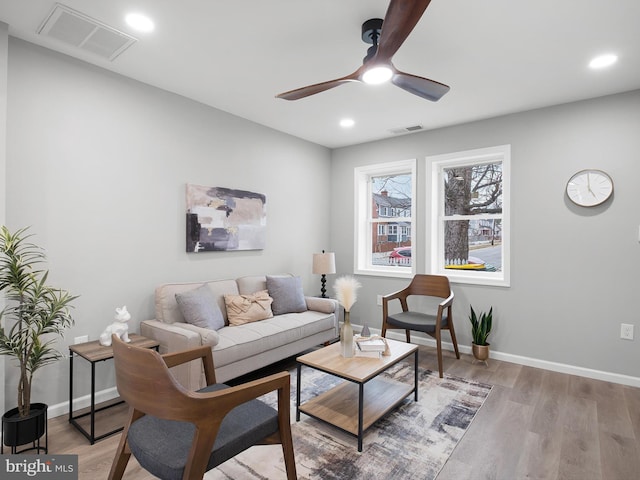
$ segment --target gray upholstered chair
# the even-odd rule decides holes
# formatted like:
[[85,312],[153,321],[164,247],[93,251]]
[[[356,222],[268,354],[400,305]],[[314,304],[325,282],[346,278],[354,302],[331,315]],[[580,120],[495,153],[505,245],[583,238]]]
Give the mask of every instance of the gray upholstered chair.
[[[384,338],[388,329],[405,329],[407,342],[410,342],[410,330],[418,331],[428,334],[436,339],[439,373],[441,379],[443,375],[443,366],[441,340],[441,330],[449,330],[456,356],[460,358],[454,327],[452,313],[452,306],[454,295],[450,288],[447,276],[433,275],[418,275],[414,276],[409,286],[397,292],[382,297],[383,316],[382,333]],[[444,299],[438,303],[436,314],[413,311],[409,310],[407,298],[412,295],[437,297]],[[402,312],[389,314],[388,303],[396,299],[400,301]]]
[[[124,428],[108,479],[121,479],[132,452],[144,469],[163,480],[201,479],[206,472],[255,444],[281,443],[288,480],[297,478],[290,426],[290,379],[287,371],[233,387],[216,383],[211,347],[202,347],[161,356],[157,351],[131,346],[112,336],[117,387],[121,397],[129,404],[129,418]],[[196,392],[189,392],[173,378],[169,368],[191,360],[203,360],[208,386]],[[278,390],[278,411],[256,398],[266,393]]]

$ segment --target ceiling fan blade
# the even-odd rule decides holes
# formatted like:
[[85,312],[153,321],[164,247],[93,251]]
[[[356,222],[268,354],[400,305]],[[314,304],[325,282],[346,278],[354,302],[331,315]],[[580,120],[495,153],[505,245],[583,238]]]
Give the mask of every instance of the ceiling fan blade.
[[413,94],[434,102],[437,101],[449,91],[450,87],[444,84],[425,78],[398,71],[396,70],[391,80],[393,84]]
[[348,82],[359,81],[360,71],[363,68],[360,68],[351,74],[344,77],[324,82],[303,87],[289,91],[276,95],[276,98],[279,98],[287,100],[296,100],[331,89]]
[[410,34],[428,6],[431,0],[391,0],[384,18],[376,56],[376,60],[384,62],[390,60]]

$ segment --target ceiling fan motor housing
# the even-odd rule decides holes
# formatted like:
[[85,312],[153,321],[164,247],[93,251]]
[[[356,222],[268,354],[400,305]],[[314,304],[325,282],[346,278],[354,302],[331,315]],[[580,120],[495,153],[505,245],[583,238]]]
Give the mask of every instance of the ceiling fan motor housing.
[[367,49],[367,55],[363,59],[363,64],[364,64],[374,57],[377,51],[378,39],[379,38],[383,22],[383,19],[375,18],[365,21],[362,25],[362,30],[361,37],[364,42],[373,45]]
[[362,25],[362,40],[366,43],[370,44],[374,44],[374,37],[377,44],[377,39],[379,38],[383,23],[383,19],[377,18],[366,20]]

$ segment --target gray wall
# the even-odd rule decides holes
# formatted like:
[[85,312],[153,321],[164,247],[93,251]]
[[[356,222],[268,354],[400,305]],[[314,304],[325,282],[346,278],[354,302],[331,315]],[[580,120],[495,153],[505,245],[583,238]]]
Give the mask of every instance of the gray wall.
[[[257,273],[292,272],[303,276],[307,292],[316,293],[318,278],[310,274],[312,253],[328,247],[336,252],[339,273],[353,272],[353,166],[411,158],[418,158],[419,212],[414,224],[425,253],[416,255],[420,273],[424,272],[429,240],[429,195],[424,177],[426,156],[502,144],[512,145],[512,271],[510,288],[454,285],[459,343],[470,344],[466,316],[470,303],[482,310],[493,304],[497,321],[491,338],[492,350],[517,361],[525,358],[637,377],[640,354],[637,336],[633,342],[619,340],[620,322],[638,324],[633,301],[637,289],[638,249],[639,162],[640,91],[554,107],[331,151],[10,37],[7,70],[3,50],[8,31],[0,29],[0,100],[5,92],[1,78],[8,69],[6,164],[5,194],[0,202],[6,201],[6,224],[13,229],[31,224],[36,241],[47,249],[52,283],[80,295],[75,308],[76,325],[59,345],[63,353],[74,337],[87,334],[94,340],[112,319],[116,307],[126,304],[133,316],[132,331],[141,320],[153,317],[153,287],[164,282],[226,278]],[[184,253],[184,187],[186,182],[245,189],[267,194],[268,242],[265,251],[188,254]],[[568,203],[564,195],[566,180],[577,170],[589,167],[607,170],[615,181],[614,201],[593,209],[580,209]],[[363,287],[352,313],[353,322],[379,327],[381,313],[374,297],[404,287],[406,280],[362,276]],[[38,372],[33,400],[54,404],[68,400],[68,369],[64,361]],[[15,368],[6,361],[5,409],[15,406]],[[100,365],[98,389],[114,386],[111,365]],[[79,365],[75,376],[82,378],[77,395],[87,394],[88,367]],[[0,173],[2,169],[4,117],[0,114]]]
[[[6,185],[7,224],[11,229],[31,225],[36,242],[47,249],[51,283],[81,296],[75,303],[76,326],[67,332],[60,348],[63,353],[76,336],[88,334],[93,341],[113,319],[115,308],[126,304],[132,315],[131,331],[138,331],[138,322],[153,317],[153,294],[155,286],[164,282],[233,278],[243,275],[288,272],[303,276],[307,292],[319,291],[318,278],[311,274],[311,254],[329,246],[329,214],[326,201],[330,178],[330,150],[112,73],[13,38],[9,38],[7,177]],[[267,246],[263,251],[185,253],[185,183],[245,189],[265,194],[267,199]],[[66,361],[43,369],[37,376],[32,399],[51,405],[68,400],[68,366]],[[16,369],[6,363],[6,409],[15,406]],[[115,385],[111,364],[98,365],[98,390]],[[88,366],[77,360],[76,381],[85,378],[76,395],[87,395]]]
[[[0,188],[5,185],[6,179],[6,142],[7,120],[6,116],[7,84],[8,54],[8,25],[4,23],[0,22]],[[4,224],[6,216],[5,201],[5,196],[0,194],[0,224]],[[5,358],[0,355],[0,384],[5,385],[5,375],[4,371],[5,365]],[[0,389],[0,405],[4,405],[4,389]],[[5,304],[0,299],[0,308]]]
[[[640,189],[637,183],[640,176],[640,91],[627,93],[527,112],[335,150],[332,159],[332,198],[331,244],[336,252],[338,273],[351,273],[353,266],[353,167],[410,158],[418,159],[418,212],[414,225],[418,234],[416,259],[419,273],[428,273],[425,266],[430,246],[430,192],[425,180],[426,156],[511,143],[512,170],[511,183],[511,284],[510,288],[452,285],[457,296],[454,312],[459,343],[471,345],[470,330],[467,318],[470,304],[476,309],[486,310],[493,305],[495,316],[494,331],[490,338],[492,351],[501,352],[504,358],[520,361],[534,358],[541,365],[548,362],[640,378],[639,317],[635,303],[640,267],[639,224]],[[584,168],[598,168],[607,171],[614,179],[614,198],[603,206],[587,209],[574,206],[565,197],[566,182],[573,173]],[[381,324],[381,308],[376,306],[376,295],[392,292],[406,285],[407,280],[365,276],[360,278],[363,288],[350,317],[355,324],[365,321],[379,329]],[[620,323],[636,324],[636,340],[620,340]]]

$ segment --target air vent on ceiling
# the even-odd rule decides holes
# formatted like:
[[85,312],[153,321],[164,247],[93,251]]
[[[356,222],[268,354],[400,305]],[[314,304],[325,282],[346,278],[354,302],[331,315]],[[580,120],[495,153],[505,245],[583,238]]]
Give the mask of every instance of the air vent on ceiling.
[[390,130],[390,132],[397,135],[398,134],[409,133],[421,130],[423,130],[423,126],[419,125],[416,125],[412,126],[393,129]]
[[51,12],[39,28],[36,33],[50,37],[112,61],[134,43],[138,39],[116,29],[61,4],[56,4]]

